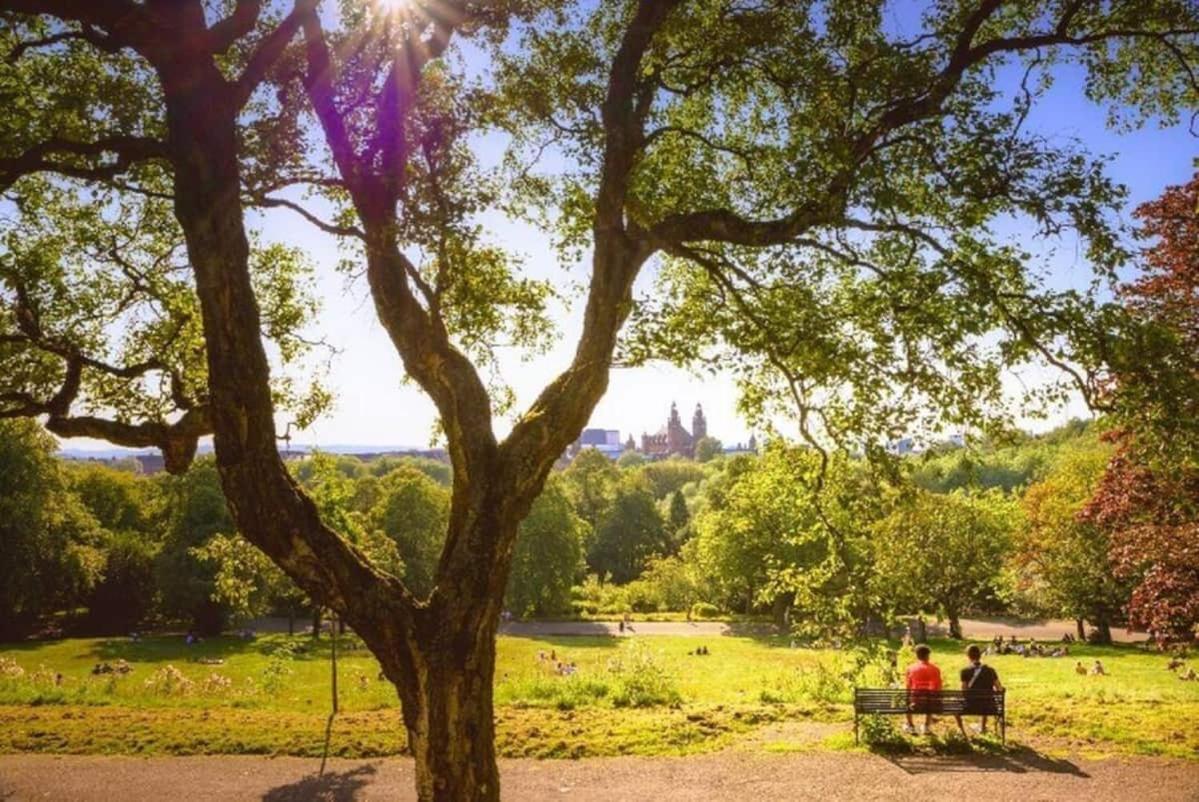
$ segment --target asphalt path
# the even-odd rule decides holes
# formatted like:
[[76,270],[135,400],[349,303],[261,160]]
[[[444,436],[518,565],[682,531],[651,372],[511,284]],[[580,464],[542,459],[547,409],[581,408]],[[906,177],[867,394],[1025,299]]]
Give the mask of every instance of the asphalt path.
[[[715,621],[671,622],[633,622],[622,632],[618,621],[514,621],[501,625],[501,634],[528,637],[590,636],[691,636],[704,637],[771,634],[776,631],[772,625],[761,623],[734,623]],[[980,640],[1015,636],[1019,639],[1060,640],[1065,633],[1075,634],[1074,622],[1066,620],[961,619],[965,638]],[[1119,642],[1142,642],[1147,635],[1117,628],[1112,630],[1113,639]],[[928,625],[930,633],[937,635],[947,635],[947,624],[930,621]]]

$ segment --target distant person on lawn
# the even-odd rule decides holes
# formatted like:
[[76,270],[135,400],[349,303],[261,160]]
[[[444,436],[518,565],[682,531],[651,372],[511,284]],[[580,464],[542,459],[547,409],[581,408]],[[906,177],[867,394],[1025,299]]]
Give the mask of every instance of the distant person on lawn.
[[916,732],[912,717],[912,712],[922,712],[926,715],[922,734],[926,734],[932,722],[932,714],[937,711],[936,699],[925,692],[942,690],[942,679],[940,669],[930,662],[931,650],[927,645],[921,644],[914,649],[918,661],[906,670],[906,686],[909,692],[909,702],[904,733],[911,734]]
[[[961,670],[960,675],[961,687],[963,691],[978,691],[978,694],[967,694],[964,715],[981,715],[981,724],[978,731],[985,735],[988,716],[997,714],[994,698],[990,692],[1004,690],[997,673],[993,668],[982,663],[980,650],[977,645],[970,645],[966,651],[969,665]],[[956,721],[963,735],[967,737],[961,715],[956,715]]]

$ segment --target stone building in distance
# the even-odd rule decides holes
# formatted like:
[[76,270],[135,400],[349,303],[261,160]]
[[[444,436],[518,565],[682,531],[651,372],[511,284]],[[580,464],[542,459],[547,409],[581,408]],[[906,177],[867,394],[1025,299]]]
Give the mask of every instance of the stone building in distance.
[[654,434],[641,434],[641,452],[650,457],[663,457],[673,455],[693,457],[696,443],[707,436],[707,424],[701,405],[697,403],[692,419],[692,427],[690,433],[682,424],[676,404],[672,403],[669,416],[664,427]]

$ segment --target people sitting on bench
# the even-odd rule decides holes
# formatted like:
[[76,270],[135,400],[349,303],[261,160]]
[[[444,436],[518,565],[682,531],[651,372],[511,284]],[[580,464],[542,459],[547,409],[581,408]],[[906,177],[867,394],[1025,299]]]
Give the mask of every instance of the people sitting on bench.
[[[960,675],[961,687],[963,691],[1003,691],[996,669],[981,663],[981,654],[978,645],[972,645],[965,651],[970,664],[961,670]],[[988,694],[968,695],[963,715],[981,715],[981,724],[978,731],[984,735],[987,730],[987,718],[997,712],[993,695]],[[955,716],[958,726],[964,737],[968,737],[962,721],[962,713]]]
[[927,645],[921,644],[915,650],[917,662],[908,668],[906,674],[906,687],[911,692],[911,700],[906,717],[905,733],[911,734],[916,732],[912,717],[912,712],[924,712],[926,717],[921,734],[927,733],[933,720],[932,715],[939,710],[935,693],[925,695],[920,692],[935,692],[942,689],[941,673],[938,667],[930,662],[931,650]]

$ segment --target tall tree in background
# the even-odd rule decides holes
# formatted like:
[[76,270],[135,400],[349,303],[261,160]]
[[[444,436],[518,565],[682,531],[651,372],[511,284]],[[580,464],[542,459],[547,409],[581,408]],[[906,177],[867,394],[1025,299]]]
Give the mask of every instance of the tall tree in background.
[[1013,503],[996,491],[969,495],[959,490],[945,495],[916,491],[911,497],[902,499],[893,512],[875,526],[872,542],[877,579],[892,598],[903,600],[914,610],[932,610],[948,619],[950,637],[962,639],[960,618],[968,612],[995,605],[1000,596],[1002,570],[1009,555],[1013,535],[1018,525],[1018,510]]
[[651,557],[669,555],[672,545],[664,522],[648,484],[642,477],[635,474],[626,477],[618,484],[611,506],[600,521],[587,553],[588,570],[617,583],[626,583],[638,577]]
[[103,570],[103,559],[98,548],[106,535],[78,498],[68,492],[68,482],[63,468],[54,457],[55,442],[31,420],[0,421],[0,639],[14,640],[27,636],[42,612],[80,604]]
[[[1140,358],[1116,375],[1119,391],[1135,401],[1120,421],[1127,427],[1116,435],[1119,446],[1082,518],[1106,532],[1112,543],[1112,557],[1120,574],[1135,583],[1128,609],[1131,623],[1155,633],[1160,640],[1193,638],[1199,622],[1199,173],[1186,184],[1169,187],[1159,199],[1142,205],[1136,212],[1143,236],[1152,242],[1143,253],[1143,274],[1121,290],[1122,299],[1147,326],[1146,347]],[[1158,357],[1164,341],[1168,361]]]
[[[1096,353],[1071,347],[1093,341],[1091,300],[1044,289],[1019,246],[989,233],[996,216],[1025,218],[1048,233],[1078,229],[1097,272],[1107,277],[1122,257],[1106,216],[1122,195],[1078,146],[1032,135],[1023,124],[1052,70],[1072,62],[1088,72],[1087,93],[1129,124],[1195,107],[1197,9],[1183,0],[1120,4],[978,0],[931,3],[900,33],[877,0],[830,3],[649,0],[575,4],[560,0],[345,0],[338,15],[321,13],[319,0],[0,0],[0,89],[9,112],[0,122],[0,188],[18,212],[4,243],[1,416],[42,416],[54,432],[162,448],[172,471],[187,465],[199,436],[212,432],[222,484],[239,531],[361,635],[398,689],[422,799],[497,799],[492,706],[495,634],[519,523],[604,393],[625,321],[637,323],[620,357],[632,363],[655,357],[745,365],[746,409],[765,411],[781,396],[799,407],[804,435],[857,447],[939,408],[951,422],[985,419],[1005,367],[1033,357],[1095,369]],[[246,208],[287,207],[350,245],[406,372],[434,401],[453,465],[452,507],[431,593],[422,599],[333,529],[287,471],[277,451],[276,403],[291,401],[302,424],[326,399],[289,385],[267,356],[287,357],[305,313],[285,258],[262,260],[247,231]],[[497,342],[544,347],[549,287],[520,275],[518,262],[478,224],[483,210],[533,212],[546,203],[566,262],[586,261],[586,297],[575,357],[499,439],[492,418],[512,397],[487,383]],[[500,125],[513,149],[492,171],[473,158],[472,145]],[[451,56],[455,36],[475,37],[483,74],[467,76]],[[25,247],[19,226],[63,225],[64,247]],[[296,186],[327,192],[341,212],[329,220],[296,202]],[[634,281],[651,262],[664,283],[654,302],[634,302]],[[1013,96],[1002,96],[996,76],[1006,66],[1029,74]],[[563,156],[560,174],[538,172],[537,156],[549,149]],[[123,328],[128,299],[144,311]]]
[[1031,485],[1023,495],[1024,524],[1015,534],[1013,555],[1018,574],[1017,587],[1052,616],[1065,616],[1077,620],[1079,638],[1084,638],[1083,620],[1090,621],[1095,628],[1094,639],[1102,643],[1111,643],[1111,623],[1118,618],[1128,598],[1129,587],[1115,575],[1109,532],[1079,515],[1091,498],[1111,456],[1111,449],[1099,446],[1092,441],[1067,448],[1043,479]]
[[560,479],[551,478],[522,523],[517,540],[505,603],[508,609],[521,616],[543,616],[570,613],[571,590],[583,566],[583,541],[588,526],[576,513],[564,491]]

